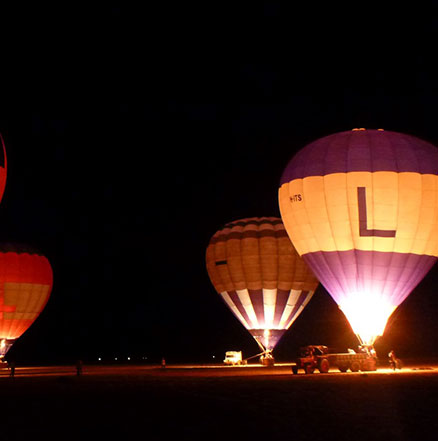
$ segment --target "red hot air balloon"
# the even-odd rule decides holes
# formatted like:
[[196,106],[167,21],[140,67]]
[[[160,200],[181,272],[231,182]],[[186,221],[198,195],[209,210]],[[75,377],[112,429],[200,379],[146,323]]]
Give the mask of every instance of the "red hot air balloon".
[[318,281],[304,262],[298,255],[289,239],[280,218],[262,217],[244,219],[228,223],[212,237],[207,248],[206,257],[207,270],[214,287],[235,315],[256,340],[264,351],[271,352],[282,336],[295,320],[309,301],[318,285]]
[[4,244],[0,246],[0,360],[3,358],[12,345],[33,323],[44,308],[49,298],[52,287],[53,279],[52,270],[49,262],[46,257],[31,250],[24,246]]
[[0,201],[2,199],[6,183],[7,169],[7,163],[6,152],[4,143],[1,133],[0,136],[1,145],[0,152]]
[[284,170],[279,191],[279,202],[283,223],[296,249],[337,303],[362,343],[373,344],[376,338],[383,334],[388,319],[435,263],[438,255],[438,149],[430,143],[409,135],[389,131],[357,129],[331,135],[317,140],[306,146],[292,159]]

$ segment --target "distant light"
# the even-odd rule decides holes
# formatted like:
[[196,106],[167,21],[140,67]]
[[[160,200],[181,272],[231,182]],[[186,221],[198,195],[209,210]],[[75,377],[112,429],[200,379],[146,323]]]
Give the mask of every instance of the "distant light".
[[116,362],[117,361],[117,357],[115,357]]
[[98,361],[101,361],[101,358],[99,356]]
[[212,358],[214,359],[215,357],[213,354]]
[[130,359],[130,357],[127,357],[128,362]]

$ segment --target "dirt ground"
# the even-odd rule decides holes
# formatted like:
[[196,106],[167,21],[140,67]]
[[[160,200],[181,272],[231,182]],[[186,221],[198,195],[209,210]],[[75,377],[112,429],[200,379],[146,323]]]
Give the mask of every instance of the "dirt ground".
[[102,367],[84,366],[83,376],[77,377],[73,367],[17,368],[15,378],[9,378],[7,370],[0,372],[0,393],[1,439],[6,441],[31,439],[38,440],[132,439],[145,440],[223,440],[249,439],[296,440],[436,440],[438,431],[438,368],[413,367],[394,372],[384,369],[371,373],[333,373],[293,376],[289,367],[265,368],[204,369],[169,366],[164,370],[158,367],[132,366]]

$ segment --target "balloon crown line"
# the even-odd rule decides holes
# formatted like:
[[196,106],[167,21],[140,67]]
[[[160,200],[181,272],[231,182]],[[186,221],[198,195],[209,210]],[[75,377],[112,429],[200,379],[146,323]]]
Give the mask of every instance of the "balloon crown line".
[[33,255],[44,256],[44,254],[34,247],[27,244],[16,243],[12,242],[7,242],[3,243],[0,243],[0,252],[5,253],[11,252],[13,253],[22,254],[26,253],[27,254]]
[[[353,128],[352,131],[365,131],[368,129],[364,128]],[[377,131],[384,131],[384,129],[380,128],[378,128]]]

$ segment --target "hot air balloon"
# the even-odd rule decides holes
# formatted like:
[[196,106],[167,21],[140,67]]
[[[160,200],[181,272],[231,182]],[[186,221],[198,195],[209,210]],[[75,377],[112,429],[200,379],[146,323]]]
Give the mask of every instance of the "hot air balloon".
[[49,298],[52,287],[53,278],[51,266],[47,258],[25,246],[4,244],[0,246],[0,362],[14,342],[30,327],[44,308]]
[[7,169],[7,163],[6,152],[4,143],[1,133],[0,135],[0,140],[2,145],[0,151],[0,201],[2,199],[6,183]]
[[230,222],[213,235],[207,248],[206,255],[207,270],[214,287],[235,315],[255,339],[265,353],[270,353],[285,332],[294,322],[311,298],[318,284],[317,280],[308,267],[300,258],[291,243],[280,219],[273,217],[254,217]]
[[438,149],[429,143],[413,136],[389,131],[356,129],[327,136],[310,143],[295,155],[284,170],[279,188],[279,202],[282,220],[295,248],[338,304],[362,344],[372,345],[377,337],[383,335],[389,317],[422,279],[436,261],[438,254]]

